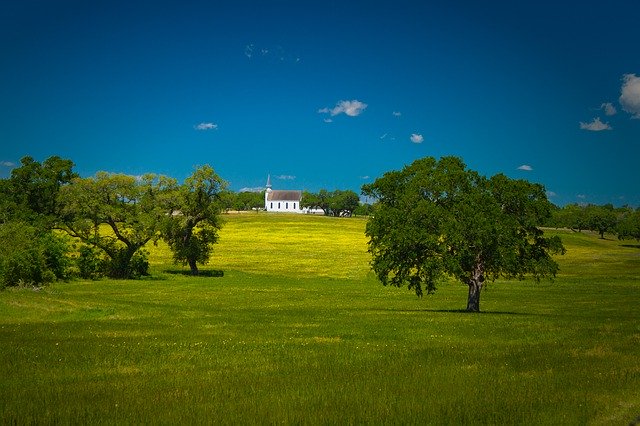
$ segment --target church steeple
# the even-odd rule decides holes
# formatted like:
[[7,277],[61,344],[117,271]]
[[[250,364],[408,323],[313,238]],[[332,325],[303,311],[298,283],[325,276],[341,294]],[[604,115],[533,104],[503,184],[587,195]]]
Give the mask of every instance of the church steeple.
[[270,175],[269,173],[266,185],[266,189],[269,190],[272,188],[271,182],[270,179]]

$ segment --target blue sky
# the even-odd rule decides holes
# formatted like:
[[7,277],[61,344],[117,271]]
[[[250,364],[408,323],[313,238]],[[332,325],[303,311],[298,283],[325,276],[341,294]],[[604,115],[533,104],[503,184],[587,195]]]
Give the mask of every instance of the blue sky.
[[280,1],[130,1],[4,0],[0,5],[0,176],[5,178],[25,154],[42,161],[53,154],[72,159],[83,177],[101,170],[137,175],[152,171],[183,179],[198,165],[208,163],[237,190],[264,186],[269,173],[275,189],[354,189],[423,156],[459,155],[472,168],[488,176],[499,173],[544,184],[553,203],[640,204],[638,161],[640,154],[640,52],[637,19],[640,14],[640,2],[612,0],[607,2],[513,1]]

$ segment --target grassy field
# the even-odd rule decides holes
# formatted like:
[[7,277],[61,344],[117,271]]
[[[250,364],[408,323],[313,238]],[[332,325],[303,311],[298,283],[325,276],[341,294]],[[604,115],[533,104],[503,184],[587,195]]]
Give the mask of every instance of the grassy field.
[[56,284],[40,291],[10,290],[0,293],[0,420],[1,424],[56,423],[127,424],[131,423],[320,424],[627,424],[640,415],[640,248],[636,243],[602,240],[592,235],[559,231],[569,252],[559,259],[562,274],[553,282],[495,282],[482,293],[481,314],[465,314],[466,287],[453,283],[442,286],[435,294],[419,299],[409,290],[382,287],[369,272],[363,220],[285,215],[251,214],[228,216],[206,276],[194,278],[184,275],[187,269],[173,265],[165,246],[150,247],[153,277],[137,281],[76,281]]

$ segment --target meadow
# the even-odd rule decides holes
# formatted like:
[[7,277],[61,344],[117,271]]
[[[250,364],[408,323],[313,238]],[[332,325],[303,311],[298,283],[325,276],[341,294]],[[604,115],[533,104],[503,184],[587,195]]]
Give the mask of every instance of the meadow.
[[467,287],[454,282],[442,284],[435,294],[419,298],[405,288],[382,287],[369,270],[364,231],[366,220],[262,213],[225,215],[226,222],[211,260],[200,277],[189,277],[186,268],[172,264],[170,253],[164,245],[149,246],[152,276],[137,281],[104,280],[60,282],[40,290],[12,289],[0,293],[0,424],[88,423],[93,424],[187,423],[261,424],[630,424],[640,413],[640,246],[637,242],[598,239],[595,235],[558,230],[569,252],[557,258],[562,270],[555,281],[492,282],[482,293],[481,314],[465,314]]

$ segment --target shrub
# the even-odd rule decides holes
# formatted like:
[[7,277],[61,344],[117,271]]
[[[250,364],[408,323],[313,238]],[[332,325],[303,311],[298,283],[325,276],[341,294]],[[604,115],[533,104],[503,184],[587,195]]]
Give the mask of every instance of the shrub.
[[148,276],[149,272],[148,251],[140,250],[134,254],[130,262],[130,269],[132,278],[138,278],[142,276]]
[[81,278],[94,280],[104,275],[104,270],[105,268],[104,261],[101,257],[96,249],[88,246],[81,246],[79,250],[79,254],[76,260],[76,265],[78,269],[78,273]]
[[40,285],[60,279],[67,278],[68,274],[69,261],[67,255],[69,246],[63,238],[51,232],[39,233],[36,228],[21,222],[7,222],[0,225],[0,241],[4,241],[0,248],[0,287],[24,285]]

